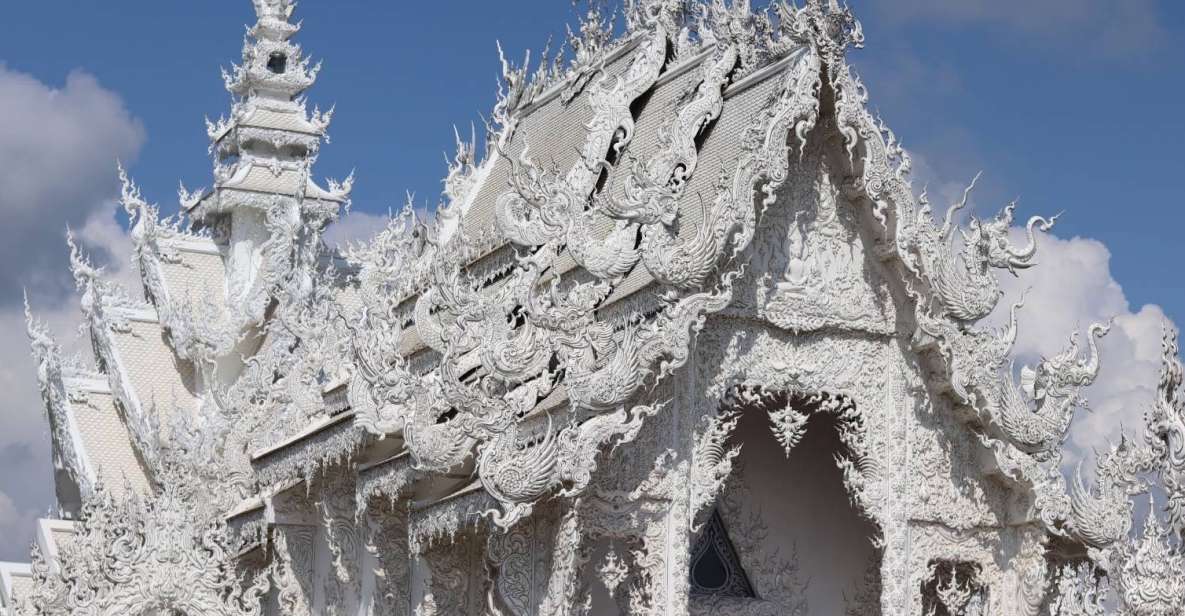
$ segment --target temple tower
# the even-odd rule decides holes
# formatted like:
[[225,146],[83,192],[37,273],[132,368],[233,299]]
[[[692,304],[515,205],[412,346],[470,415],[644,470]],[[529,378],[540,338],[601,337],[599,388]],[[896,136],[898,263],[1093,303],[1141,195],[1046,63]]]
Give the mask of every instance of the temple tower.
[[291,278],[311,244],[318,242],[320,233],[348,202],[351,179],[342,184],[328,181],[328,190],[317,185],[310,175],[333,112],[307,111],[303,93],[314,84],[320,65],[312,66],[298,45],[291,41],[300,26],[289,21],[296,4],[287,0],[254,0],[258,21],[248,32],[244,47],[242,64],[223,74],[227,89],[235,98],[230,117],[207,123],[214,163],[215,188],[201,195],[183,195],[183,204],[197,229],[209,229],[225,252],[227,305],[236,314],[230,325],[243,329],[260,324],[277,290],[296,280]]

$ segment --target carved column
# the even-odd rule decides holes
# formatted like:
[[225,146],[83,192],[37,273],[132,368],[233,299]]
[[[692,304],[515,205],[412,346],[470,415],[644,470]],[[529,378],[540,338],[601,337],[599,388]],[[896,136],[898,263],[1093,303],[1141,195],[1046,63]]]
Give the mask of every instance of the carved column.
[[551,563],[544,596],[540,604],[539,613],[543,616],[571,616],[579,613],[579,607],[588,593],[588,588],[582,582],[581,573],[588,564],[589,554],[589,545],[583,534],[583,526],[580,514],[581,508],[578,501],[564,506],[564,510],[560,516],[553,535]]
[[414,613],[418,616],[482,616],[485,612],[484,589],[483,580],[487,579],[484,560],[485,533],[469,531],[455,536],[450,541],[431,546],[416,557],[418,589]]
[[347,476],[330,473],[317,487],[321,489],[321,500],[316,504],[321,523],[318,529],[318,550],[316,554],[316,577],[323,592],[319,602],[327,615],[352,616],[357,613],[361,590],[362,561],[365,556],[365,547],[361,528],[355,523],[354,484]]
[[900,471],[909,468],[912,461],[909,448],[912,419],[916,403],[902,360],[892,353],[877,370],[883,372],[883,382],[864,382],[864,397],[867,401],[865,455],[869,457],[868,469],[873,469],[874,476],[863,478],[876,485],[865,485],[863,497],[881,531],[882,555],[880,571],[881,589],[881,612],[884,616],[913,614],[910,608],[909,565],[911,561],[910,512],[910,492],[912,485],[910,473]]
[[307,525],[285,524],[277,524],[272,529],[271,547],[273,554],[273,588],[269,595],[266,613],[287,616],[304,616],[313,614],[314,538],[317,528]]
[[562,540],[557,533],[559,503],[549,502],[537,506],[531,516],[521,521],[505,532],[491,529],[486,548],[486,564],[489,576],[489,603],[496,605],[508,616],[530,616],[541,612],[541,605],[553,589],[548,575],[552,570],[551,560],[561,555],[575,551],[575,545]]
[[365,521],[367,533],[366,554],[363,571],[361,608],[365,613],[377,616],[406,616],[410,610],[410,578],[411,570],[407,531],[407,515],[400,506],[368,508],[366,512]]

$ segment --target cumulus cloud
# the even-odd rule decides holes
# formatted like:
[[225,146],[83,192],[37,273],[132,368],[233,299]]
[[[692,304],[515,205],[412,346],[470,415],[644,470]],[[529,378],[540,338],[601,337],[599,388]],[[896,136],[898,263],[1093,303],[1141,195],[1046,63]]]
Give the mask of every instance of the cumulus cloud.
[[78,70],[68,75],[63,86],[57,88],[0,65],[0,156],[0,207],[6,222],[0,228],[0,263],[22,263],[22,267],[0,269],[0,307],[20,304],[20,287],[28,287],[35,292],[60,297],[70,286],[62,240],[65,227],[83,225],[92,211],[116,191],[115,160],[134,160],[145,138],[142,124],[130,114],[117,94],[102,87],[94,77]]
[[1092,52],[1112,56],[1126,56],[1146,54],[1154,51],[1167,39],[1156,0],[1042,0],[1038,2],[1027,0],[867,0],[871,10],[887,24],[905,25],[988,26],[1016,36],[1035,47]]
[[0,560],[26,560],[34,532],[33,519],[45,515],[54,505],[49,437],[29,349],[22,306],[22,288],[28,289],[33,310],[50,327],[68,354],[88,348],[87,341],[77,334],[80,315],[69,272],[65,236],[66,225],[72,226],[81,246],[103,264],[112,278],[123,283],[135,283],[136,274],[130,264],[130,244],[126,231],[117,220],[115,159],[134,160],[144,139],[144,128],[126,109],[120,97],[83,72],[72,72],[60,89],[0,66],[0,176],[0,209],[6,223],[0,227],[0,260],[9,265],[0,270],[0,385],[6,394],[0,413]]

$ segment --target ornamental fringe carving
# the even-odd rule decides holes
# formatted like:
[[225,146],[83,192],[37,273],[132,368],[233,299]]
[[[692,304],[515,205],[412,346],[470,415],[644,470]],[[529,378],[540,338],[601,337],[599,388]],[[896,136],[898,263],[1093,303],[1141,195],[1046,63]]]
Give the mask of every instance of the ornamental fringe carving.
[[[102,375],[64,358],[42,325],[27,319],[59,473],[84,492],[80,534],[55,563],[35,557],[35,591],[22,603],[21,614],[197,613],[258,615],[265,592],[268,610],[437,614],[587,614],[596,581],[624,613],[806,614],[807,571],[774,548],[747,486],[736,475],[744,444],[729,442],[741,412],[759,412],[791,462],[811,413],[833,413],[844,451],[836,456],[851,504],[875,525],[876,558],[847,607],[849,613],[952,615],[1023,614],[1181,614],[1185,594],[1185,397],[1176,331],[1165,330],[1162,378],[1142,436],[1125,436],[1095,457],[1093,479],[1062,476],[1062,443],[1100,370],[1101,323],[1073,333],[1064,351],[1023,367],[1011,362],[1022,300],[998,330],[980,323],[999,304],[1001,269],[1015,276],[1035,265],[1040,239],[1058,217],[1031,216],[1015,244],[1016,204],[989,219],[961,219],[977,178],[938,220],[926,195],[912,193],[909,156],[894,134],[867,111],[868,94],[845,55],[864,44],[860,22],[835,0],[780,1],[759,12],[743,0],[640,0],[623,3],[623,34],[599,4],[567,35],[570,52],[513,65],[501,52],[502,80],[480,160],[475,132],[457,142],[434,223],[417,215],[411,201],[370,241],[329,252],[321,235],[348,203],[352,179],[318,188],[310,173],[332,116],[303,102],[319,68],[290,39],[299,31],[289,0],[255,0],[258,22],[249,30],[241,64],[224,75],[235,101],[230,116],[208,124],[215,188],[178,192],[188,224],[161,217],[121,168],[120,176],[147,303],[132,301],[71,245],[71,261]],[[87,395],[71,381],[106,377],[154,491],[117,500],[104,489],[72,426],[72,405]],[[192,375],[194,407],[163,413],[147,392],[133,391],[112,336],[131,332],[133,320],[157,326],[174,367]],[[691,593],[691,544],[711,518],[727,527],[755,598]],[[545,158],[547,133],[529,134],[530,114],[550,104],[584,118],[584,139],[562,163]],[[704,145],[742,98],[753,117],[730,130],[724,157]],[[661,110],[649,97],[675,78],[689,85]],[[1152,512],[1136,533],[1136,503],[1147,498]],[[240,515],[236,542],[227,538],[225,517]]]

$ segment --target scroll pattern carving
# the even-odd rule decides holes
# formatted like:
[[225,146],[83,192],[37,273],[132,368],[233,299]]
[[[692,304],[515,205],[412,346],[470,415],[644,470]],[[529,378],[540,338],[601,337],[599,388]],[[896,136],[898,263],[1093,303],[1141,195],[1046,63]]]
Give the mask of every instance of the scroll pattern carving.
[[272,570],[273,583],[276,591],[277,608],[283,613],[298,616],[312,615],[312,586],[314,570],[314,528],[291,525],[284,525],[275,529],[271,544],[274,551]]

